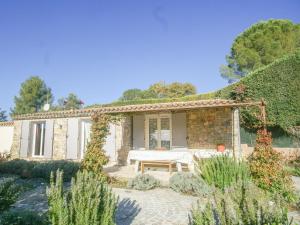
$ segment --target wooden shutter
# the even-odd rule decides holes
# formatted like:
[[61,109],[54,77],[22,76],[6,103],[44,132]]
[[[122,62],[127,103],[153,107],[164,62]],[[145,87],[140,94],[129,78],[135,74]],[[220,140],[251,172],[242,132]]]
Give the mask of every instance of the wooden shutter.
[[174,148],[179,147],[179,148],[183,147],[187,147],[187,141],[186,139],[187,135],[186,126],[187,128],[186,121],[186,113],[175,113],[173,114],[172,115],[172,143]]
[[44,153],[44,157],[47,158],[51,159],[52,158],[53,144],[53,132],[54,120],[47,120],[45,126],[45,136]]
[[145,148],[145,124],[144,119],[145,121],[145,116],[143,115],[134,115],[133,118],[133,148],[136,149]]
[[69,120],[68,118],[68,122],[67,141],[67,151],[66,158],[69,159],[78,159],[78,143],[79,125],[79,120],[76,118],[70,118]]
[[24,121],[22,122],[21,131],[21,135],[20,152],[20,158],[26,158],[28,157],[29,141],[30,125],[29,121]]

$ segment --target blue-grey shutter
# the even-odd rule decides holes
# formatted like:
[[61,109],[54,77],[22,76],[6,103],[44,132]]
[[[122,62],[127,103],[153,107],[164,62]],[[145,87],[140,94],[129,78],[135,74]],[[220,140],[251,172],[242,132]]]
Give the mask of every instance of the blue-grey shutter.
[[68,123],[67,142],[67,151],[66,158],[69,159],[78,159],[78,143],[79,125],[79,120],[76,118],[72,118],[68,119]]
[[52,158],[53,140],[53,132],[54,120],[47,120],[45,126],[45,136],[44,153],[44,157],[47,158],[51,159]]
[[133,118],[133,149],[136,149],[145,148],[145,120],[145,116],[143,115],[134,115]]
[[26,158],[28,157],[29,141],[30,125],[29,121],[24,121],[22,122],[21,131],[21,135],[20,152],[20,158]]
[[173,148],[182,148],[187,147],[187,143],[186,136],[187,138],[186,123],[186,113],[175,113],[173,114],[172,115],[172,142]]

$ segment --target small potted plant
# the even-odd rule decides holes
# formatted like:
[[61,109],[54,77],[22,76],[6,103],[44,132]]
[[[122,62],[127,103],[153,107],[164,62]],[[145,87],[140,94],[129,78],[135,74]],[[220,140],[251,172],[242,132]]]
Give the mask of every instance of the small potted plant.
[[226,148],[224,143],[218,143],[217,146],[217,151],[220,152],[224,152]]

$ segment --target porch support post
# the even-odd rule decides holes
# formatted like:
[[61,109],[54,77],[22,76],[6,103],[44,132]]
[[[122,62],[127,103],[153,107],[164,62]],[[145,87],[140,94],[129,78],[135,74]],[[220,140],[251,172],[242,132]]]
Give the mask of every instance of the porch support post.
[[232,143],[233,149],[233,154],[234,158],[240,160],[242,157],[241,147],[240,132],[240,128],[239,113],[239,109],[237,108],[233,108],[233,118],[232,122],[233,122],[232,128],[233,128],[232,134],[232,138],[233,144]]

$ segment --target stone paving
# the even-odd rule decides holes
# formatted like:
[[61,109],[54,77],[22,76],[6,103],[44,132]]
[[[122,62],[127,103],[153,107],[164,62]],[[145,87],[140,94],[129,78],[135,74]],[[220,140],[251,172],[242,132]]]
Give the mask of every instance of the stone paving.
[[164,188],[155,189],[147,191],[143,191],[120,189],[114,189],[115,193],[119,195],[120,199],[120,204],[117,213],[116,219],[118,225],[130,225],[128,224],[137,225],[184,225],[188,224],[189,213],[192,205],[196,205],[197,201],[197,197],[188,196],[179,194],[175,192],[170,189]]
[[[124,189],[114,188],[113,190],[119,197],[119,205],[116,214],[116,219],[117,225],[183,225],[188,224],[188,216],[193,204],[196,204],[198,198],[179,194],[170,189],[162,188],[146,191],[141,191]],[[12,209],[17,210],[26,209],[42,213],[47,211],[48,209],[46,194],[46,185],[43,183],[22,195],[17,202],[13,205]]]
[[[179,194],[167,188],[162,188],[146,191],[141,191],[124,189],[114,188],[114,192],[119,196],[119,206],[117,210],[116,217],[117,225],[183,225],[188,224],[188,219],[190,210],[197,202],[197,198],[195,197]],[[34,188],[24,193],[20,198],[13,206],[13,210],[24,209],[32,210],[38,212],[43,212],[47,211],[46,184],[42,182],[34,185]],[[300,224],[300,211],[289,212],[289,215],[294,217],[294,224]],[[300,177],[293,177],[296,189],[300,191]]]

